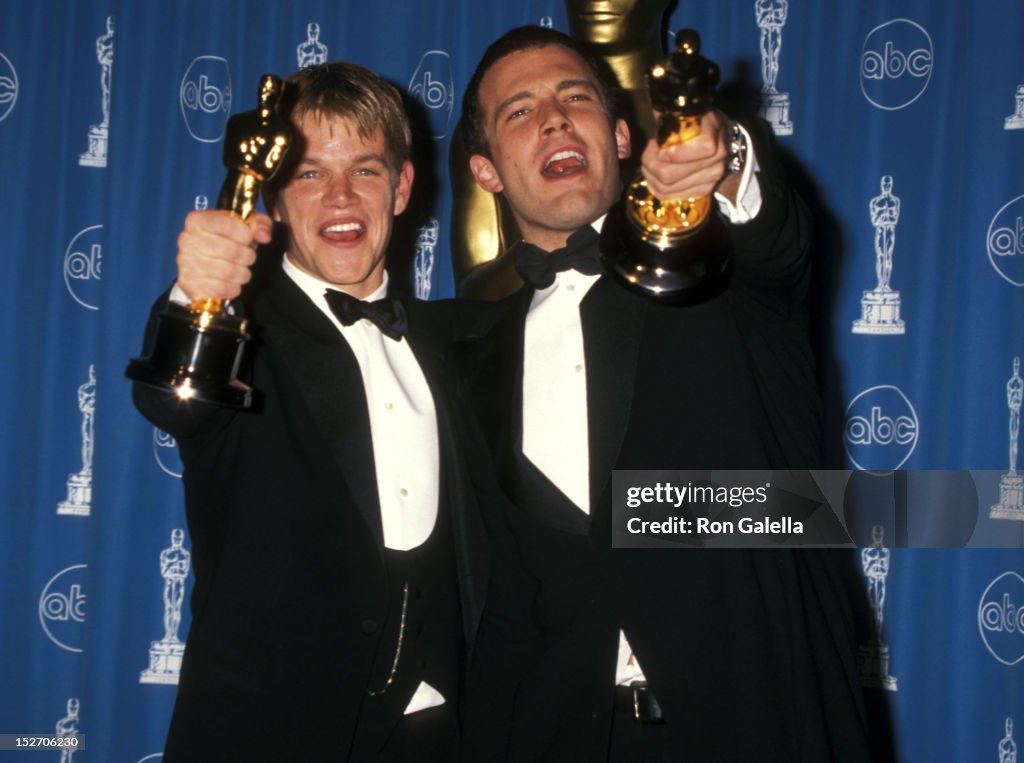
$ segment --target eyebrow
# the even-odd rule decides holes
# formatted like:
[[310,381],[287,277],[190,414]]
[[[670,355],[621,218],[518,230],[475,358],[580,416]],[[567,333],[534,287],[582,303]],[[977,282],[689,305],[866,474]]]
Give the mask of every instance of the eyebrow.
[[[556,92],[561,92],[578,87],[585,87],[596,94],[598,89],[593,82],[585,78],[576,78],[559,81],[555,87]],[[534,91],[524,90],[516,93],[503,100],[498,104],[494,113],[496,118],[506,110],[510,106],[520,101],[528,99],[534,95]]]

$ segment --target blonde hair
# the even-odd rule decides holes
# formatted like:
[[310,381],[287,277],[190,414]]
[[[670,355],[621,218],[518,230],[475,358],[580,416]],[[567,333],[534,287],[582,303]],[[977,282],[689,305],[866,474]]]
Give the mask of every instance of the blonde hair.
[[290,109],[290,118],[295,121],[309,113],[346,119],[353,123],[362,139],[371,139],[378,130],[382,131],[396,173],[411,156],[412,132],[400,92],[396,87],[365,67],[344,60],[304,68],[288,76],[285,81],[284,97]]

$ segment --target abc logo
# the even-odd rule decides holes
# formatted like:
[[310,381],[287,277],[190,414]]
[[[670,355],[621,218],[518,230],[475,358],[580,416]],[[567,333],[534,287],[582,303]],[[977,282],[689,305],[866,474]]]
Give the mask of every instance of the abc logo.
[[98,310],[100,301],[100,285],[102,265],[102,224],[86,228],[78,233],[70,242],[65,252],[63,270],[66,287],[70,295],[81,305],[91,310]]
[[409,83],[409,91],[414,98],[425,105],[430,125],[430,137],[441,140],[446,136],[454,104],[454,87],[449,53],[432,49],[423,55],[416,70]]
[[847,409],[844,436],[844,444],[850,461],[859,469],[875,471],[889,471],[898,469],[907,461],[917,444],[919,427],[917,414],[909,400],[896,386],[881,385],[866,390],[853,399]]
[[1014,665],[1024,660],[1024,578],[1015,572],[1008,571],[999,576],[985,589],[979,602],[978,621],[980,634],[986,646],[995,659],[1006,665]]
[[213,56],[200,56],[193,60],[184,74],[180,88],[180,104],[186,125],[192,137],[201,142],[210,143],[218,142],[223,136],[232,102],[232,90],[227,60]]
[[86,616],[85,573],[88,565],[78,564],[67,568],[57,573],[45,586],[39,600],[39,618],[44,631],[53,643],[65,650],[78,653],[82,652],[83,626]]
[[990,262],[997,272],[1006,280],[1016,286],[1024,286],[1024,196],[1019,196],[1008,203],[997,212],[989,226],[987,238],[987,249]]
[[0,121],[4,120],[14,107],[17,100],[18,92],[18,82],[17,75],[13,66],[9,60],[0,52]]
[[154,455],[158,465],[165,473],[173,477],[180,478],[183,472],[183,468],[175,440],[172,436],[158,428],[154,428],[153,441]]
[[868,34],[865,40],[860,62],[860,78],[862,91],[869,102],[883,110],[897,110],[905,107],[917,99],[927,88],[933,68],[934,56],[932,43],[928,34],[921,26],[907,19],[896,19],[877,27]]

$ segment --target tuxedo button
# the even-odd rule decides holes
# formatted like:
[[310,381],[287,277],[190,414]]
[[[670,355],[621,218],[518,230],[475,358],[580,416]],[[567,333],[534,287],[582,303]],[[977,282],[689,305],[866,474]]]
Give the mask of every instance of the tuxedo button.
[[376,620],[370,619],[365,619],[361,624],[361,629],[363,633],[367,634],[371,634],[376,633],[378,629],[378,624]]

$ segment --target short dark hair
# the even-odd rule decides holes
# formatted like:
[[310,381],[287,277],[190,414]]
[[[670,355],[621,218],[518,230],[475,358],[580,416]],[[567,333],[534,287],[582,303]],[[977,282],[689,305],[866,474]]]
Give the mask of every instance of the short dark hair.
[[616,105],[610,94],[608,79],[600,62],[582,45],[567,35],[559,31],[539,26],[527,25],[511,29],[496,40],[485,51],[465,90],[462,101],[462,120],[466,134],[468,154],[479,154],[489,157],[490,153],[485,133],[484,120],[479,98],[479,91],[484,76],[498,61],[509,55],[520,51],[557,45],[574,52],[582,61],[593,75],[601,102],[611,122],[616,115]]
[[383,133],[388,151],[396,173],[411,156],[412,133],[401,95],[396,87],[365,67],[345,61],[336,61],[328,63],[306,67],[288,76],[285,81],[284,97],[290,107],[289,116],[294,121],[309,113],[342,118],[353,122],[361,138],[370,140],[379,128]]

